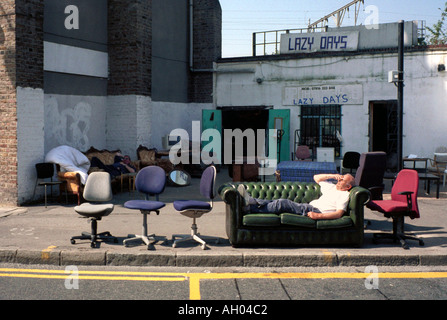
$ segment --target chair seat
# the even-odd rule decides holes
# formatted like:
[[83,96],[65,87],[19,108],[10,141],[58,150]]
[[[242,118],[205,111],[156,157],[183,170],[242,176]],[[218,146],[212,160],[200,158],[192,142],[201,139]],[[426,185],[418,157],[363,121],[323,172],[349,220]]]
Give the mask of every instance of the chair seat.
[[211,204],[207,202],[195,200],[178,200],[173,202],[174,207],[177,211],[192,210],[192,209],[199,210],[211,210]]
[[125,207],[129,209],[135,209],[149,211],[157,210],[163,208],[165,205],[165,203],[157,201],[137,200],[131,200],[124,203],[124,207]]
[[111,204],[98,204],[84,203],[79,206],[77,206],[73,209],[79,214],[88,217],[93,217],[97,218],[109,215],[113,210],[115,205]]
[[376,200],[368,203],[367,206],[369,209],[377,211],[384,213],[405,212],[409,209],[408,208],[407,203],[401,202],[402,201],[386,200]]

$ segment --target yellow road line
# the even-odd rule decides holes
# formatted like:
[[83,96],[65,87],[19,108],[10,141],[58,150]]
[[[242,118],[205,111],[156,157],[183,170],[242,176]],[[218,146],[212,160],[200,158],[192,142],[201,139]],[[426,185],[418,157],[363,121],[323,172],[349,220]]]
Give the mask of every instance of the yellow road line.
[[[0,268],[0,277],[36,278],[51,279],[64,279],[75,274],[78,279],[87,280],[105,280],[138,281],[184,281],[189,280],[190,300],[200,300],[200,280],[206,280],[229,279],[364,279],[371,277],[372,273],[340,272],[312,273],[181,273],[159,272],[139,272],[117,271],[95,271],[81,270],[73,272],[62,270],[26,269]],[[375,276],[381,279],[416,279],[447,278],[447,272],[378,272]]]

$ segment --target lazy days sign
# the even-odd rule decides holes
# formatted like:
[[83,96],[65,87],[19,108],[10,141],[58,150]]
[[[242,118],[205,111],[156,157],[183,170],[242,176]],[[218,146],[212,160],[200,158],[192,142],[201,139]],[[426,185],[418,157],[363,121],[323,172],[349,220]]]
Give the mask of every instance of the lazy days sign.
[[312,86],[288,87],[284,88],[283,105],[295,106],[306,105],[347,105],[352,104],[356,105],[363,104],[363,86],[355,84],[356,85],[334,85]]
[[320,32],[312,33],[282,34],[281,37],[280,50],[281,54],[318,52],[325,51],[354,51],[358,49],[359,33],[358,31],[352,31],[350,32]]

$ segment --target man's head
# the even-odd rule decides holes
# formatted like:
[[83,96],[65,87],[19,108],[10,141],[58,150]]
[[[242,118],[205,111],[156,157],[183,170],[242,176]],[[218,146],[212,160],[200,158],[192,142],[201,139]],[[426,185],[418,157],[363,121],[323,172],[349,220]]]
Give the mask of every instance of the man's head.
[[355,178],[350,174],[346,174],[341,176],[336,185],[337,190],[344,191],[349,191],[355,184]]

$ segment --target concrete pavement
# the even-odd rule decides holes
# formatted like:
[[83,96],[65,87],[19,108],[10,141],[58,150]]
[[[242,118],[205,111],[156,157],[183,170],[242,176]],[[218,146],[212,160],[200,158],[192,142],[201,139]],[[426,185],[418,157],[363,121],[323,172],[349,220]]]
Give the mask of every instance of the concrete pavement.
[[[201,235],[220,238],[218,245],[212,242],[208,243],[209,250],[202,250],[199,244],[192,242],[187,242],[172,248],[171,238],[173,234],[189,234],[192,220],[179,214],[174,209],[172,203],[175,199],[198,197],[199,179],[194,177],[191,186],[178,188],[169,185],[159,199],[167,204],[159,215],[151,214],[148,218],[148,231],[167,238],[168,242],[155,244],[155,250],[147,250],[147,246],[137,243],[129,247],[124,247],[122,242],[130,234],[141,234],[142,218],[141,213],[123,207],[125,200],[142,198],[138,192],[125,191],[114,195],[115,209],[111,214],[98,222],[98,232],[109,231],[120,240],[117,244],[101,242],[99,248],[90,248],[89,241],[77,241],[75,245],[70,243],[71,236],[80,235],[82,231],[90,231],[89,220],[78,215],[74,210],[75,203],[49,203],[47,208],[41,203],[35,205],[19,207],[0,207],[0,262],[9,263],[67,265],[90,265],[196,267],[286,267],[365,266],[369,265],[384,266],[447,266],[447,188],[441,185],[440,198],[436,199],[436,187],[432,185],[430,196],[424,192],[422,181],[418,200],[421,213],[421,219],[406,220],[406,229],[416,234],[424,240],[426,246],[421,246],[416,242],[411,241],[409,250],[402,249],[400,245],[388,242],[373,244],[371,233],[391,230],[392,222],[384,217],[365,208],[365,218],[371,222],[365,231],[365,245],[361,248],[339,247],[304,247],[282,248],[274,247],[252,248],[234,248],[229,244],[225,231],[225,205],[218,195],[214,202],[214,210],[196,221]],[[227,170],[223,169],[218,173],[217,186],[230,180]],[[389,197],[390,186],[386,186],[385,197]]]

